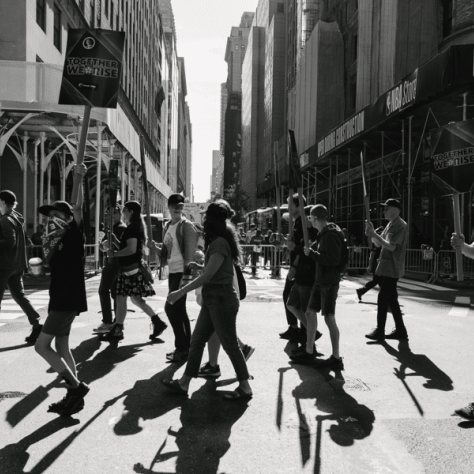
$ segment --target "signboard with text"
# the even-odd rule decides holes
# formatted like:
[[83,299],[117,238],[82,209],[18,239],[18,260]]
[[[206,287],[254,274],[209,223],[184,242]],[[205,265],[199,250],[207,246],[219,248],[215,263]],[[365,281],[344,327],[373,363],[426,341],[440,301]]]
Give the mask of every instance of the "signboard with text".
[[125,32],[97,29],[70,29],[68,33],[68,41],[59,100],[59,104],[72,105],[86,105],[105,108],[116,108],[122,68],[122,60],[125,36]]

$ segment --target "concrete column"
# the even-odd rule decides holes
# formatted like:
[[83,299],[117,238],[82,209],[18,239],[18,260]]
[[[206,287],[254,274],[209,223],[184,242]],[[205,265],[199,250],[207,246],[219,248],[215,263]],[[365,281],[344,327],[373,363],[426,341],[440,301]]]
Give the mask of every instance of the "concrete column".
[[[44,201],[44,172],[45,150],[45,139],[46,137],[45,132],[40,132],[40,148],[39,171],[39,175],[40,183],[39,196],[38,207],[42,206]],[[40,216],[40,223],[44,222],[43,221],[43,216]]]
[[94,242],[96,245],[94,248],[94,254],[95,268],[98,269],[99,255],[99,249],[97,244],[99,243],[100,212],[101,208],[101,175],[102,153],[102,131],[103,127],[97,126],[97,160],[96,183],[96,198],[95,221],[95,235]]

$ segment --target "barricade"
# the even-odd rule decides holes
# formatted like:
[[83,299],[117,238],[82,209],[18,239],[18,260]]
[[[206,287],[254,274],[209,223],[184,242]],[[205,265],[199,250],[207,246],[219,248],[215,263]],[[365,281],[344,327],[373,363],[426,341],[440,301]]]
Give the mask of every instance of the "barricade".
[[427,279],[435,275],[436,271],[436,253],[433,251],[428,251],[421,249],[407,249],[405,259],[405,271],[413,273],[426,274]]
[[352,246],[348,247],[349,257],[347,266],[347,270],[357,271],[361,271],[366,270],[369,264],[370,253],[370,249],[367,247]]
[[241,244],[242,252],[242,259],[245,265],[252,269],[258,270],[260,268],[271,270],[272,274],[273,275],[277,276],[281,274],[281,268],[289,268],[289,252],[287,247],[283,246],[279,249],[272,245],[262,245],[258,246],[260,250],[257,256],[255,256],[253,250],[255,246],[250,244]]
[[[440,250],[438,253],[438,274],[441,279],[456,276],[457,272],[456,250]],[[470,279],[474,278],[474,260],[467,257],[463,255],[463,269],[464,277]]]

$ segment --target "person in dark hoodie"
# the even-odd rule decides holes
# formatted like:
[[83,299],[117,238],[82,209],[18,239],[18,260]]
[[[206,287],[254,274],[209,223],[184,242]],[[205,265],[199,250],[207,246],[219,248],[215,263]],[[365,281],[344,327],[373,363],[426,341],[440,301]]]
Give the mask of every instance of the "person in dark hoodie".
[[[305,313],[307,309],[315,279],[316,262],[311,258],[304,255],[304,237],[297,245],[293,242],[288,242],[287,245],[290,251],[294,252],[299,257],[293,264],[296,268],[294,282],[286,303],[287,308],[296,316],[301,323],[300,335],[305,338],[300,339],[301,344],[297,348],[293,350],[290,359],[296,363],[314,363],[317,354],[314,342],[314,339],[307,348],[307,322]],[[308,234],[309,242],[310,246],[317,243],[318,230],[312,226],[311,220],[308,219],[312,206],[305,206],[305,217],[304,221],[308,228]],[[323,335],[317,331],[316,340]]]
[[317,247],[314,251],[311,247],[304,247],[304,254],[316,261],[315,281],[306,313],[307,323],[307,350],[312,347],[317,329],[317,313],[321,312],[329,329],[332,348],[332,356],[325,360],[321,360],[316,363],[318,367],[335,370],[344,370],[344,365],[339,353],[339,342],[340,336],[338,327],[336,323],[335,314],[336,301],[341,277],[339,267],[343,250],[343,245],[346,245],[344,235],[341,229],[335,224],[327,221],[328,212],[324,205],[318,204],[311,209],[310,217],[312,224],[319,231]]
[[31,334],[25,338],[26,342],[33,343],[37,340],[42,328],[39,315],[26,296],[24,290],[22,276],[28,265],[27,261],[26,242],[24,227],[24,217],[15,210],[17,204],[15,194],[9,190],[2,190],[0,196],[0,305],[3,298],[5,290],[8,287],[12,297],[15,301],[25,313],[32,328]]

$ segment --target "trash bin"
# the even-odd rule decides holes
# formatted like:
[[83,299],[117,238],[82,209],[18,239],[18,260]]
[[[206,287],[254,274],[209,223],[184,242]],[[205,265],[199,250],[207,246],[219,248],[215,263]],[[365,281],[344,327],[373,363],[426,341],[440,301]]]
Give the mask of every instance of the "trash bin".
[[35,275],[41,275],[43,272],[43,263],[41,258],[31,258],[29,261],[30,274]]

